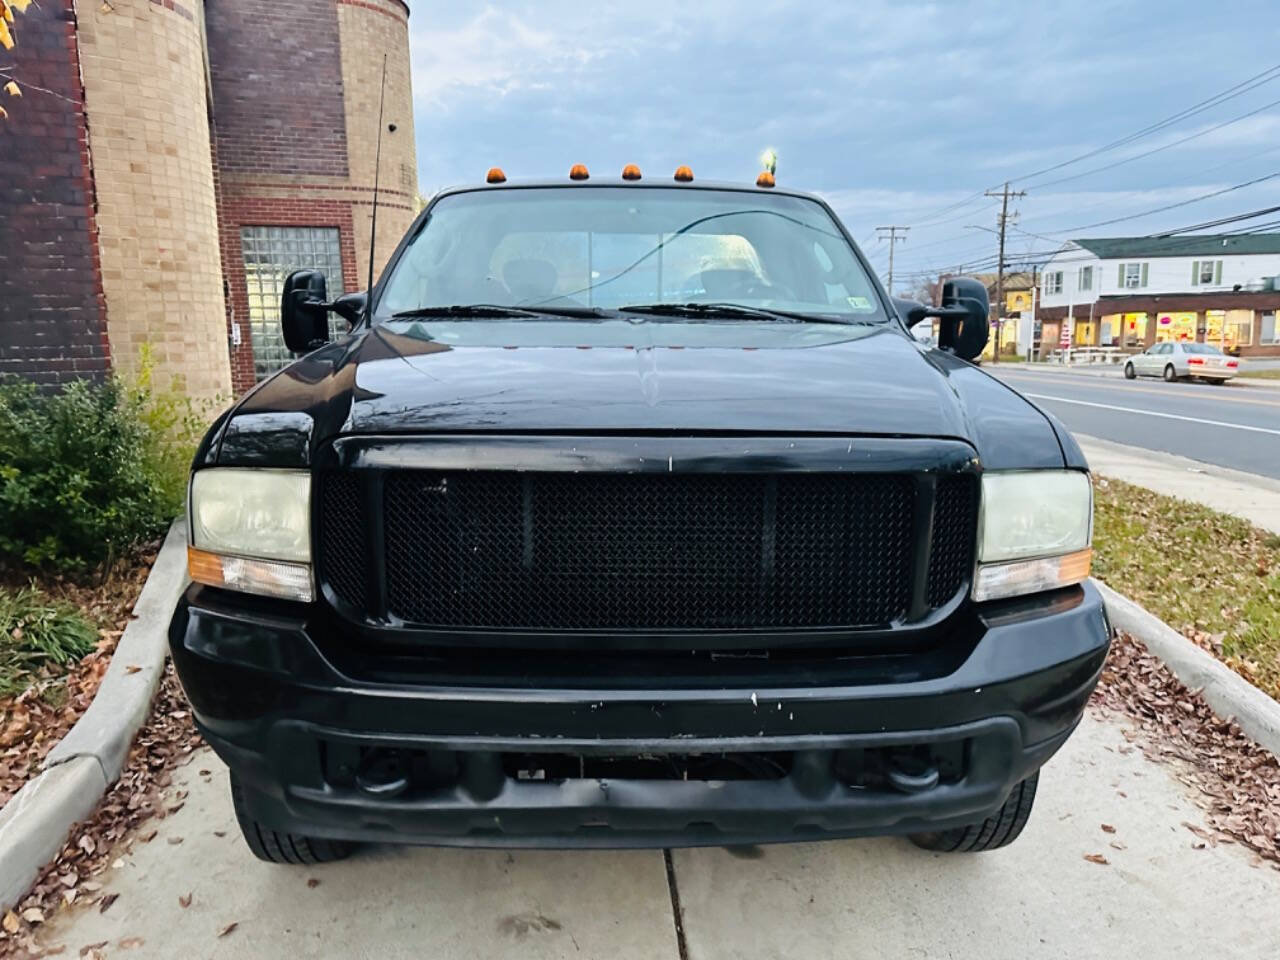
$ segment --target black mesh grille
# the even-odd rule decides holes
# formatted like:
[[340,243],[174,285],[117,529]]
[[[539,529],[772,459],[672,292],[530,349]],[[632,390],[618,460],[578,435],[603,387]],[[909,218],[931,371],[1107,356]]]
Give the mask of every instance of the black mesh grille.
[[[905,616],[911,600],[914,482],[908,474],[640,474],[392,471],[383,476],[387,611],[406,622],[438,627],[542,629],[758,629],[880,625]],[[351,474],[334,474],[322,482],[321,576],[339,598],[357,611],[368,611],[366,518],[361,515],[359,490]],[[944,480],[940,485],[934,533],[947,541],[932,557],[928,590],[931,604],[949,599],[969,575],[977,486]]]
[[932,607],[938,607],[950,600],[970,578],[974,556],[978,499],[978,479],[971,474],[943,478],[939,482],[936,496],[927,592],[927,602]]
[[341,473],[325,477],[321,485],[320,507],[323,520],[320,526],[320,545],[325,574],[332,589],[346,603],[358,609],[365,609],[368,603],[367,583],[369,562],[367,534],[368,526],[363,517],[362,492],[361,483],[355,474]]

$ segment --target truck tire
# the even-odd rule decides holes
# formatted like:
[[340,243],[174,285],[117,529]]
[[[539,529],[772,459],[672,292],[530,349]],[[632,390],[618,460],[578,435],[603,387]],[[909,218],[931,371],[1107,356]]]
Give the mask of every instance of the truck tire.
[[344,841],[315,838],[275,831],[262,825],[250,815],[244,797],[244,790],[233,773],[229,779],[234,810],[243,836],[252,853],[259,859],[270,863],[300,865],[311,865],[341,860],[349,855],[353,845]]
[[939,852],[977,852],[996,849],[1010,844],[1019,836],[1028,820],[1034,801],[1038,780],[1038,772],[1014,787],[1002,807],[995,814],[980,822],[939,832],[910,835],[911,841],[923,849]]

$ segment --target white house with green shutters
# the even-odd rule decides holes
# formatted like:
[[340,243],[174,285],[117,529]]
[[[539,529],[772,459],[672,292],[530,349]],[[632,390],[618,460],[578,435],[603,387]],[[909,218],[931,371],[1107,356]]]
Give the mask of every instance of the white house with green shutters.
[[1280,288],[1280,233],[1247,235],[1205,235],[1174,237],[1120,237],[1071,240],[1044,265],[1040,286],[1040,305],[1047,308],[1086,306],[1103,297],[1145,295],[1272,291]]
[[1123,237],[1070,240],[1045,263],[1039,283],[1036,335],[1041,355],[1057,347],[1110,347],[1126,351],[1139,350],[1161,340],[1193,340],[1213,344],[1242,356],[1280,356],[1280,233],[1151,237]]

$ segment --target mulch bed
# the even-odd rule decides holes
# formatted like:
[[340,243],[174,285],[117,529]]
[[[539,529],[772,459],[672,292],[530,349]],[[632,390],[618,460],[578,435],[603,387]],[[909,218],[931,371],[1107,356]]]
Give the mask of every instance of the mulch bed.
[[[1194,799],[1204,810],[1209,829],[1185,822],[1193,848],[1235,843],[1252,851],[1252,865],[1280,870],[1280,761],[1244,736],[1237,724],[1217,718],[1197,691],[1188,690],[1138,641],[1123,633],[1115,640],[1091,708],[1101,715],[1129,719],[1124,735],[1151,761],[1173,764],[1177,778],[1193,789]],[[156,829],[146,822],[181,810],[185,795],[180,791],[165,799],[173,770],[202,745],[170,665],[149,719],[133,745],[124,775],[107,794],[91,821],[76,826],[56,860],[46,868],[27,897],[0,923],[0,959],[61,954],[66,945],[39,947],[33,938],[41,925],[65,904],[82,903],[104,912],[114,905],[115,895],[103,894],[100,876],[135,843],[149,843],[156,837]]]
[[[156,540],[115,564],[110,574],[97,584],[85,584],[62,578],[39,578],[38,585],[49,598],[64,600],[79,608],[91,622],[100,626],[98,648],[66,672],[46,671],[19,695],[0,698],[0,808],[38,771],[46,754],[64,737],[93,699],[113,653],[156,556],[161,542]],[[24,575],[8,571],[0,577],[1,585],[17,588],[27,585]]]

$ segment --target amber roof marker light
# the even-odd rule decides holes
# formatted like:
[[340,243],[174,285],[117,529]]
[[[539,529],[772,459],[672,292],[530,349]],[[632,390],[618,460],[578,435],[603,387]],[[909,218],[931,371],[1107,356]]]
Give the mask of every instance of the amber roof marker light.
[[587,167],[583,164],[578,163],[572,166],[569,172],[569,179],[577,181],[586,180],[590,177]]
[[501,168],[497,167],[492,167],[487,171],[486,178],[486,182],[490,184],[497,184],[504,183],[507,179],[505,174]]
[[777,152],[770,147],[761,154],[760,161],[765,169],[757,176],[756,185],[762,188],[773,188],[776,184]]
[[675,170],[674,179],[678,182],[692,182],[694,179],[693,173],[690,167],[686,165],[681,165]]
[[625,165],[621,173],[622,179],[630,181],[637,181],[641,179],[641,171],[637,164],[630,163]]

